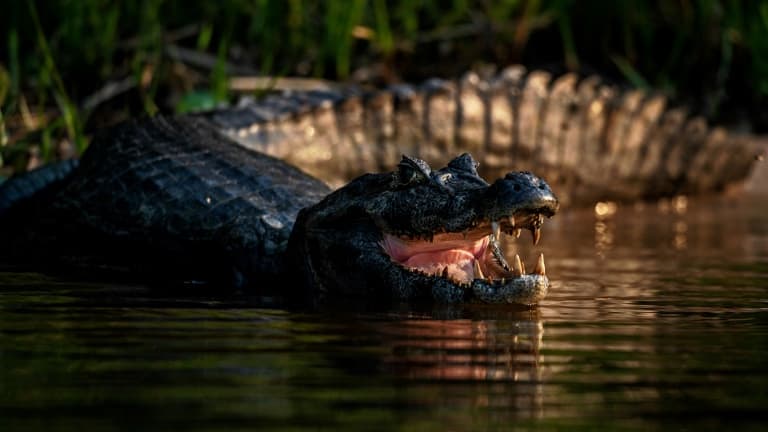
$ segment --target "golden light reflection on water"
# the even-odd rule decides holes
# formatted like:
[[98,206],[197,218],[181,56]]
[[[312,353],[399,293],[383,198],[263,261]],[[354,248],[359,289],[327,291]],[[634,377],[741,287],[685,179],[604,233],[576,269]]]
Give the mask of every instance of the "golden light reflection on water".
[[488,311],[489,315],[480,310],[474,318],[449,320],[419,319],[383,323],[376,330],[385,334],[388,355],[383,358],[384,366],[397,375],[411,380],[448,381],[454,382],[519,383],[515,387],[504,386],[501,397],[492,397],[484,392],[453,395],[462,399],[461,403],[477,407],[493,407],[511,410],[525,417],[541,417],[544,398],[540,366],[542,359],[540,353],[545,328],[536,311],[509,312],[503,309],[493,308]]
[[[687,196],[682,195],[671,198],[658,200],[655,208],[665,220],[659,219],[658,225],[663,226],[671,217],[673,234],[669,243],[675,250],[682,251],[688,247],[688,225],[686,221],[689,202]],[[619,205],[614,202],[597,202],[594,207],[594,233],[595,253],[599,258],[604,259],[615,243],[615,229],[612,220],[616,217],[620,209]],[[633,215],[640,215],[647,211],[646,205],[639,203],[626,210],[634,210]],[[628,233],[631,235],[636,233]]]
[[675,223],[674,228],[675,233],[674,238],[674,248],[678,250],[683,250],[687,248],[687,235],[686,235],[688,228],[687,224],[684,220],[680,220]]
[[618,209],[618,205],[614,202],[607,201],[609,202],[600,202],[596,203],[594,208],[596,217],[601,219],[610,217],[614,215]]
[[597,220],[594,227],[595,233],[595,252],[598,257],[602,259],[606,258],[606,253],[610,250],[613,243],[614,236],[610,224],[601,220]]
[[679,195],[671,198],[663,198],[657,201],[657,206],[659,211],[664,214],[671,213],[680,215],[684,215],[688,208],[688,198],[683,195]]
[[594,212],[596,220],[594,225],[595,251],[596,255],[601,259],[605,258],[606,254],[612,247],[614,240],[613,228],[610,223],[610,219],[615,215],[618,210],[618,205],[614,202],[597,202],[594,208]]
[[401,375],[411,378],[424,378],[444,380],[478,380],[487,381],[504,380],[533,382],[538,380],[539,350],[542,343],[544,329],[542,321],[528,319],[499,324],[496,320],[412,320],[393,323],[380,329],[388,333],[388,340],[391,345],[391,355],[385,358],[385,362]]

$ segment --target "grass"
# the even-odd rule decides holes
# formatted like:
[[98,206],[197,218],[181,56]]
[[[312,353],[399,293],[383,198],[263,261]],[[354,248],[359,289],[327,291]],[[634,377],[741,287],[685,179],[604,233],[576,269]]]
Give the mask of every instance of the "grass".
[[140,0],[133,2],[112,2],[108,0],[22,0],[6,5],[0,24],[0,118],[0,176],[45,161],[83,150],[93,129],[136,115],[207,108],[233,97],[228,84],[232,75],[309,76],[340,80],[365,78],[376,85],[402,79],[419,80],[428,75],[453,76],[479,63],[546,65],[556,64],[572,70],[597,71],[637,86],[658,88],[679,99],[692,101],[706,116],[726,117],[733,107],[749,114],[758,128],[768,128],[768,119],[761,113],[768,94],[768,2],[743,2],[724,0],[631,1],[519,0],[386,1],[382,0],[225,0],[214,3],[201,0]]

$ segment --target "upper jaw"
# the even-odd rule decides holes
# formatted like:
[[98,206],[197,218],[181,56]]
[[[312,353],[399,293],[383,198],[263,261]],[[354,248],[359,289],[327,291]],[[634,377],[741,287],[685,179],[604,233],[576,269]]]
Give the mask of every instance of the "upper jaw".
[[521,213],[551,217],[559,210],[559,201],[546,183],[538,177],[526,172],[509,173],[502,179],[497,180],[485,191],[485,204],[484,218],[488,220],[502,220],[512,215],[516,216]]
[[523,229],[528,229],[531,233],[534,246],[539,242],[541,235],[541,226],[543,225],[545,217],[551,217],[553,213],[538,211],[530,211],[524,210],[508,215],[497,216],[496,218],[483,221],[478,227],[487,227],[495,239],[499,240],[502,233],[512,235],[516,238],[519,238]]

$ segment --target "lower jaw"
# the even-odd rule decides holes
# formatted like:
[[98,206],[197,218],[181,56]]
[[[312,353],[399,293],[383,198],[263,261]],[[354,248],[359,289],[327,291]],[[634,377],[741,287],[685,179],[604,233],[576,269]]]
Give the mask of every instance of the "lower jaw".
[[[437,242],[432,242],[417,253],[409,256],[393,254],[392,250],[401,252],[407,248],[413,248],[412,243],[402,239],[386,238],[382,245],[387,255],[405,271],[417,276],[417,284],[423,288],[431,289],[433,298],[438,301],[451,303],[472,299],[486,303],[496,303],[530,305],[538,303],[546,296],[549,285],[544,268],[542,255],[533,272],[527,275],[520,259],[517,255],[511,266],[502,259],[497,261],[496,255],[504,255],[500,249],[495,251],[491,248],[495,241],[494,235],[483,238],[462,242],[451,239],[452,244],[446,249],[440,249]],[[401,287],[401,292],[410,292],[409,287]]]
[[500,279],[490,282],[486,279],[474,278],[465,282],[456,282],[438,275],[424,273],[401,267],[403,277],[398,282],[404,284],[395,291],[404,297],[423,298],[427,297],[439,303],[465,303],[463,302],[529,306],[537,304],[547,296],[549,285],[549,280],[545,275],[533,274],[526,274],[502,280]]
[[491,284],[481,283],[477,280],[471,284],[473,296],[482,302],[487,303],[517,304],[530,306],[537,304],[546,297],[549,287],[549,281],[547,277],[543,275],[529,274],[512,279],[499,284]]

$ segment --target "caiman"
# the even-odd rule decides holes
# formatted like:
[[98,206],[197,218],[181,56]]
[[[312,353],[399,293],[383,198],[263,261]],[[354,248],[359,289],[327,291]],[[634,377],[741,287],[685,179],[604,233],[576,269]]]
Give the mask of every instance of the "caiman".
[[525,273],[518,257],[510,268],[498,243],[502,231],[517,235],[528,228],[537,242],[543,220],[556,212],[559,203],[546,183],[528,172],[513,172],[490,185],[477,174],[476,163],[469,154],[461,155],[434,172],[423,160],[404,156],[393,172],[363,175],[333,193],[324,183],[273,157],[243,147],[224,136],[203,119],[191,117],[170,118],[158,117],[115,126],[96,137],[80,161],[47,167],[6,182],[0,191],[4,217],[2,225],[11,229],[2,242],[45,261],[62,256],[83,259],[85,263],[124,263],[155,277],[208,282],[217,287],[228,286],[272,294],[277,286],[277,294],[300,301],[345,295],[369,299],[432,300],[443,302],[473,301],[535,304],[546,295],[548,284],[542,255],[531,273]]
[[[13,178],[0,186],[0,213],[3,245],[15,245],[12,254],[35,256],[43,260],[65,256],[81,263],[119,263],[151,274],[260,291],[282,286],[284,296],[307,300],[340,295],[368,298],[429,299],[444,302],[474,301],[533,304],[545,297],[548,284],[542,255],[528,274],[517,256],[510,267],[498,242],[502,232],[519,236],[521,229],[530,230],[536,243],[544,218],[554,215],[560,205],[546,181],[528,172],[509,169],[534,169],[554,179],[571,204],[589,203],[599,199],[638,199],[721,189],[746,177],[757,149],[754,138],[708,129],[700,119],[687,119],[682,110],[665,110],[663,99],[636,91],[620,94],[590,78],[579,81],[567,74],[550,85],[548,74],[514,67],[485,80],[472,73],[457,83],[432,80],[419,87],[404,86],[369,94],[312,91],[271,96],[259,102],[201,114],[134,121],[105,130],[96,137],[80,162],[68,161]],[[293,164],[335,185],[358,177],[334,191]],[[480,165],[466,153],[449,161],[447,155],[465,151],[478,155]],[[480,173],[500,178],[489,185]],[[392,168],[396,170],[380,174],[361,174]],[[446,166],[434,171],[428,162]]]

